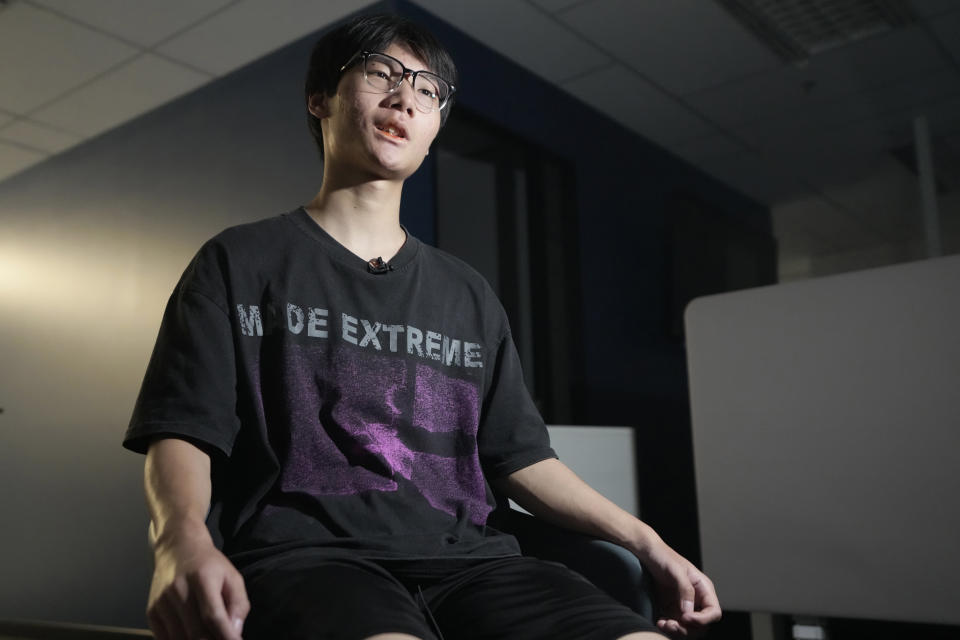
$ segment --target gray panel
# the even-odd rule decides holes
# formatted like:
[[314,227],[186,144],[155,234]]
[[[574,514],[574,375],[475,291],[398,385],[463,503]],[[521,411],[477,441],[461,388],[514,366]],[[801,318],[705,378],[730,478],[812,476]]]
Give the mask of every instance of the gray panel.
[[639,508],[637,490],[637,470],[634,441],[635,437],[634,429],[629,427],[548,425],[551,443],[561,460],[594,489],[631,514],[639,515]]
[[[591,487],[617,505],[634,515],[639,515],[640,509],[637,487],[637,469],[635,449],[635,432],[632,427],[614,426],[592,426],[548,425],[551,444],[561,461],[572,470]],[[511,501],[512,508],[526,511]]]
[[960,338],[960,258],[956,256],[698,299],[688,307],[686,318],[698,501],[704,563],[728,609],[960,624],[955,576],[960,574],[958,490],[960,486]]

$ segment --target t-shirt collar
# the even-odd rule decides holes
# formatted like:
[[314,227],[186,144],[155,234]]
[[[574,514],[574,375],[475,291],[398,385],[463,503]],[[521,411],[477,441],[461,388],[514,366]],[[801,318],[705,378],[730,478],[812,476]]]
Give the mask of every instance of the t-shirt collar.
[[[329,234],[306,212],[305,208],[302,206],[290,212],[289,216],[294,223],[313,239],[320,243],[326,253],[334,259],[360,271],[370,273],[368,262],[350,251]],[[402,228],[406,235],[406,240],[397,253],[387,264],[391,267],[384,273],[375,275],[383,276],[393,272],[402,271],[409,266],[419,251],[420,242],[401,224]]]

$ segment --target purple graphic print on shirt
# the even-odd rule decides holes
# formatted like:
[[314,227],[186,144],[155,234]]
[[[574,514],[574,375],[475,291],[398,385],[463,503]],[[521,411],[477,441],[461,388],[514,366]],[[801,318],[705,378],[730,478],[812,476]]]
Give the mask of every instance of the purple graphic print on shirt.
[[280,375],[282,413],[289,415],[290,440],[279,483],[283,491],[317,496],[356,494],[369,491],[395,492],[400,482],[410,481],[432,507],[455,517],[465,516],[472,522],[482,526],[490,510],[476,446],[479,417],[479,392],[475,383],[451,377],[426,364],[348,347],[334,348],[286,344]]

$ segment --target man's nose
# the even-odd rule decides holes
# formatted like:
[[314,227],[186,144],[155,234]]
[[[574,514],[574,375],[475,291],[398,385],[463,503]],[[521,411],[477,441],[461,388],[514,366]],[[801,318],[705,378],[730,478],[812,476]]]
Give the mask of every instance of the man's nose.
[[411,113],[416,110],[415,97],[413,86],[413,77],[411,73],[406,73],[397,87],[391,95],[391,107],[400,108]]

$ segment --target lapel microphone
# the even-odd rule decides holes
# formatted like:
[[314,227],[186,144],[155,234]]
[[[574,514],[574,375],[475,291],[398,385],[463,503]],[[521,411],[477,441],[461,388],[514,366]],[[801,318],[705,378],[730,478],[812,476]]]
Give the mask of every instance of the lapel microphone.
[[369,260],[367,264],[367,270],[373,274],[382,274],[393,270],[393,267],[384,261],[381,256],[376,258]]

